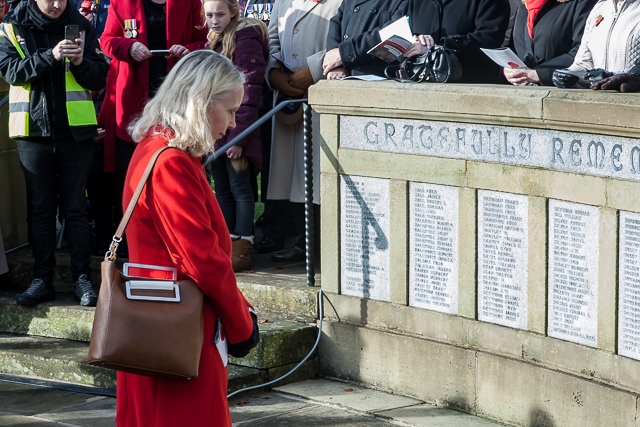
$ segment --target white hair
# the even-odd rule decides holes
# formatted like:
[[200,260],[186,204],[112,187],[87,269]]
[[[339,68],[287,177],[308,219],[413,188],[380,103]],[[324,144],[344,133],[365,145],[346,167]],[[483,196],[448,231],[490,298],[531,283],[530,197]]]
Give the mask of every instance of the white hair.
[[214,151],[215,140],[207,116],[207,109],[229,96],[232,92],[242,88],[245,81],[244,75],[237,69],[229,59],[210,50],[198,50],[187,55],[178,62],[169,73],[153,98],[148,101],[140,117],[130,124],[129,131],[134,141],[138,142],[150,135],[161,134],[169,141],[169,145],[183,150],[194,156],[203,156]]

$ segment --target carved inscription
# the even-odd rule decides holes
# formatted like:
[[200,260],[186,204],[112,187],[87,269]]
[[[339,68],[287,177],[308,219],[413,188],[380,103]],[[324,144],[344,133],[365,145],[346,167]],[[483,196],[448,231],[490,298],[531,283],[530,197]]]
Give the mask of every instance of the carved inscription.
[[549,200],[549,245],[548,280],[549,286],[548,335],[554,337],[594,347],[597,346],[598,298],[599,209],[596,207],[553,200]]
[[478,193],[478,316],[479,320],[521,329],[527,329],[528,313],[528,197],[481,190]]
[[409,260],[410,270],[409,305],[457,315],[458,309],[458,211],[459,188],[419,183],[410,183],[410,202],[409,239],[410,243]]
[[618,334],[618,351],[621,355],[640,360],[640,214],[620,211],[619,276]]
[[529,166],[601,176],[640,180],[640,141],[636,139],[550,130],[449,122],[344,116],[340,120],[340,147],[374,151],[407,153],[450,158],[496,162],[514,165]]
[[388,301],[390,292],[389,271],[389,245],[388,240],[389,232],[390,192],[389,180],[375,178],[341,175],[341,293],[364,298]]

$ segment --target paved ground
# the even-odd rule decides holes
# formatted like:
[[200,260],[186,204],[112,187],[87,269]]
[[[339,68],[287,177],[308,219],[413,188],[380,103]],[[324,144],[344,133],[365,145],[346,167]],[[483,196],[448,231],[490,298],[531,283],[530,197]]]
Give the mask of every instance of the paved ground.
[[[497,427],[501,425],[479,418],[432,406],[410,398],[388,394],[335,381],[317,379],[286,385],[269,392],[241,395],[230,400],[230,407],[234,426],[259,427],[381,427],[393,425],[432,427]],[[43,427],[60,425],[70,427],[115,427],[115,398],[50,388],[0,381],[0,426],[11,427]]]

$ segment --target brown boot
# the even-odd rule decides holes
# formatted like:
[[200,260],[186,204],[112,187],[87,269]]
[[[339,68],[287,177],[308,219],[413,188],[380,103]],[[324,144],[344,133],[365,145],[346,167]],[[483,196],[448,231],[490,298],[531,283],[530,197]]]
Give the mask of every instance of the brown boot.
[[251,264],[250,251],[252,247],[251,242],[245,239],[240,239],[232,241],[232,264],[234,272],[237,272],[249,269],[251,268]]

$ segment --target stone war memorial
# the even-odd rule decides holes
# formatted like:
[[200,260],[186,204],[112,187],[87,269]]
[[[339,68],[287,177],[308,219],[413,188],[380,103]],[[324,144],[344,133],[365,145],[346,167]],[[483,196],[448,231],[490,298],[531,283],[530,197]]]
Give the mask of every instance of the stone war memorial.
[[640,95],[533,87],[345,82],[322,82],[310,89],[310,104],[321,114],[322,288],[325,294],[325,320],[320,350],[320,372],[514,425],[525,426],[637,427],[640,381]]

